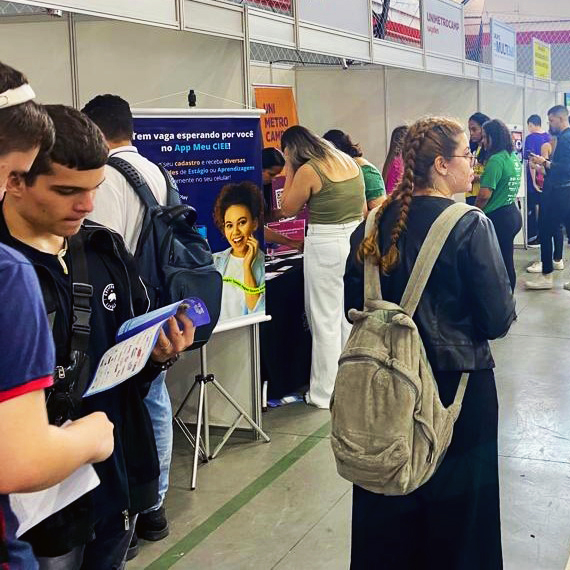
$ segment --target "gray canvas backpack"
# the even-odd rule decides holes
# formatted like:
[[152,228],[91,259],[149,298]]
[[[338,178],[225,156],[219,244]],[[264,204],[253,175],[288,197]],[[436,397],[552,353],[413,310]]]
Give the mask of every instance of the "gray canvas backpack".
[[[469,375],[463,373],[453,404],[446,409],[441,403],[436,382],[416,325],[412,319],[435,263],[448,236],[459,220],[468,212],[477,209],[458,202],[447,208],[432,225],[419,253],[400,305],[382,300],[378,266],[369,258],[365,259],[364,276],[364,311],[351,310],[349,314],[354,324],[347,344],[340,357],[334,392],[331,401],[332,425],[331,443],[340,476],[372,492],[387,495],[407,495],[429,480],[441,462],[450,443],[454,424],[459,414]],[[366,236],[374,229],[376,209],[369,214],[366,226]]]

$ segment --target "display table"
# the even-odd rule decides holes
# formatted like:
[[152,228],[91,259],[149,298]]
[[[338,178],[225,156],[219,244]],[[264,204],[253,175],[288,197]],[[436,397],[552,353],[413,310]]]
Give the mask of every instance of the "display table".
[[[303,259],[296,256],[281,257],[276,263],[266,263],[266,275],[278,271],[279,275],[266,281],[266,314],[271,315],[272,321],[260,324],[261,379],[268,382],[268,399],[277,399],[296,391],[309,383],[311,359],[311,336],[304,312]],[[289,266],[291,267],[283,272],[279,270]]]

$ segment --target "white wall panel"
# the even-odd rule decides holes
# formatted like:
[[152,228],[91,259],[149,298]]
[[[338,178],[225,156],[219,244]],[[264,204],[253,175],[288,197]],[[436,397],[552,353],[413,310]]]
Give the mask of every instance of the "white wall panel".
[[56,0],[49,2],[32,0],[26,3],[41,6],[59,8],[70,11],[91,14],[103,17],[110,17],[121,18],[155,24],[161,26],[178,27],[176,0]]
[[463,76],[463,62],[459,60],[455,60],[435,55],[426,55],[425,61],[426,63],[426,71],[448,75]]
[[257,42],[295,48],[295,38],[294,19],[283,16],[277,16],[265,11],[250,9],[248,13],[250,40]]
[[265,85],[283,85],[295,87],[296,81],[296,71],[292,68],[287,69],[276,65],[271,66],[267,64],[253,63],[250,66],[250,77],[252,85],[258,84]]
[[374,59],[374,63],[406,68],[417,69],[424,70],[424,55],[422,51],[418,49],[410,48],[385,41],[375,41],[373,45]]
[[[130,101],[133,106],[182,108],[187,106],[187,92],[190,87],[197,91],[198,106],[202,108],[239,108],[243,102],[244,86],[242,59],[242,42],[238,40],[211,37],[206,35],[175,31],[121,22],[100,21],[77,23],[78,62],[81,105],[99,93],[116,93]],[[147,100],[161,98],[155,101]]]
[[370,61],[370,43],[367,38],[361,38],[351,37],[343,34],[320,28],[309,27],[305,25],[301,25],[299,29],[299,43],[302,50],[351,58],[366,61]]
[[67,21],[62,20],[43,22],[11,23],[0,23],[0,51],[2,61],[18,69],[26,74],[36,93],[39,101],[46,103],[55,103],[72,104],[72,90]]
[[311,69],[301,69],[297,71],[297,101],[300,122],[321,135],[329,129],[336,128],[344,130],[350,134],[354,141],[361,144],[366,158],[381,167],[385,158],[386,150],[385,131],[384,70],[379,68],[365,70]]
[[508,124],[515,124],[519,125],[523,124],[526,119],[524,116],[523,93],[523,89],[512,85],[483,82],[481,86],[481,107],[479,110],[493,118],[498,118]]
[[221,34],[240,38],[244,36],[242,8],[228,4],[224,5],[217,4],[213,2],[191,0],[184,1],[184,25],[185,29],[205,32],[215,34]]
[[400,124],[412,122],[425,115],[443,115],[456,118],[466,125],[468,117],[477,110],[477,82],[472,80],[397,69],[386,69],[388,90],[386,107],[388,124],[390,131]]
[[525,113],[524,121],[532,114],[537,114],[542,117],[544,128],[547,124],[547,113],[549,109],[557,103],[556,93],[539,90],[527,89],[525,95]]

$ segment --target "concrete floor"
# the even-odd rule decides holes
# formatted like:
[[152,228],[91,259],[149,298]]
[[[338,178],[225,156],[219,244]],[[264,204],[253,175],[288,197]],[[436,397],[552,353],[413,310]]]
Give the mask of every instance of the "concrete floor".
[[[171,526],[171,536],[158,543],[142,543],[141,553],[128,566],[128,570],[148,569],[245,570],[344,570],[349,567],[351,486],[337,476],[327,435],[328,411],[313,409],[300,403],[269,411],[264,417],[264,427],[273,438],[270,444],[235,439],[225,448],[217,459],[199,469],[198,490],[189,491],[191,451],[177,430],[171,484],[167,505]],[[506,570],[564,570],[570,553],[570,328],[570,293],[562,290],[563,280],[570,280],[570,270],[555,273],[557,288],[544,292],[523,292],[524,266],[538,257],[538,251],[516,252],[519,281],[517,296],[519,318],[508,337],[493,344],[500,402],[500,460],[504,559]]]

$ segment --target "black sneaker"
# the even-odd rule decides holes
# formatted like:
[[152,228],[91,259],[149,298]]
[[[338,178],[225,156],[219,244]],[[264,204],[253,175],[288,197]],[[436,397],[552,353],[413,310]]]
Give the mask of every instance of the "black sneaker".
[[139,514],[136,525],[136,534],[141,538],[148,541],[158,541],[163,539],[169,535],[169,527],[165,512],[165,508],[162,506],[157,510],[142,514]]
[[126,560],[129,561],[133,559],[139,554],[139,550],[138,539],[136,531],[135,531],[133,535],[128,549],[127,556]]

